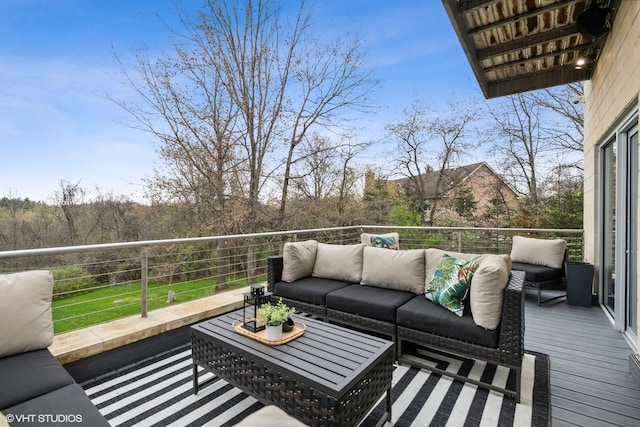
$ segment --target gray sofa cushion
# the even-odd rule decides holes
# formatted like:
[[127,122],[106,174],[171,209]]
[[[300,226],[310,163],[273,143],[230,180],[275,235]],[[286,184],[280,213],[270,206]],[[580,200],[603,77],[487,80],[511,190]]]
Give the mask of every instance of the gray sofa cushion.
[[396,318],[396,309],[416,295],[411,292],[402,291],[363,285],[352,285],[335,291],[328,294],[326,300],[327,308],[333,309],[378,320],[394,323]]
[[460,317],[428,300],[423,296],[416,296],[409,301],[397,309],[397,325],[453,338],[473,343],[487,347],[497,348],[499,335],[499,330],[487,330],[475,324],[472,317],[468,311],[464,316]]
[[6,413],[3,409],[74,383],[73,379],[51,353],[45,349],[22,353],[0,359],[0,408]]
[[424,250],[420,249],[398,251],[372,247],[365,247],[363,251],[363,264],[361,284],[398,290],[411,292],[415,294],[423,294],[425,282],[425,259]]
[[298,242],[288,242],[284,244],[283,255],[283,261],[282,280],[286,282],[292,282],[299,279],[307,277],[312,275],[314,265],[316,257],[318,242],[313,240]]
[[562,239],[547,239],[529,238],[521,236],[513,236],[512,243],[511,259],[515,262],[540,265],[559,269],[563,268],[565,250],[566,248],[566,241]]
[[313,269],[312,276],[337,280],[353,283],[360,283],[362,276],[363,251],[364,245],[360,244],[354,245],[342,245],[318,243],[315,262]]
[[326,296],[328,293],[351,285],[350,283],[331,279],[312,277],[307,277],[291,283],[281,282],[276,282],[274,286],[274,291],[275,295],[285,298],[293,299],[318,305],[325,305],[326,301]]
[[[4,414],[21,415],[31,415],[32,422],[22,422],[15,425],[41,427],[46,425],[75,427],[80,426],[103,427],[109,427],[109,424],[89,399],[80,385],[74,383],[50,392],[46,394],[2,410]],[[44,422],[47,416],[62,417],[48,422]]]
[[28,351],[46,348],[52,344],[54,334],[51,307],[53,288],[53,277],[49,271],[40,270],[0,275],[0,337],[0,358]]

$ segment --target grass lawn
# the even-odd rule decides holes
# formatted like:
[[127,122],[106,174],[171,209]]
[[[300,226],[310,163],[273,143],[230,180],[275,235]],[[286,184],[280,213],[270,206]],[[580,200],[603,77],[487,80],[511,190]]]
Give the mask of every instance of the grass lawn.
[[[52,305],[55,334],[70,331],[132,315],[141,313],[141,286],[139,282],[134,284],[116,285],[61,299],[54,300]],[[216,278],[209,278],[186,282],[176,283],[170,285],[163,283],[148,283],[148,310],[158,309],[167,305],[167,295],[170,290],[174,291],[176,296],[176,304],[209,296],[229,290],[247,286],[247,279],[228,279],[226,289],[222,290],[216,290]],[[266,281],[266,278],[257,278],[258,282]]]

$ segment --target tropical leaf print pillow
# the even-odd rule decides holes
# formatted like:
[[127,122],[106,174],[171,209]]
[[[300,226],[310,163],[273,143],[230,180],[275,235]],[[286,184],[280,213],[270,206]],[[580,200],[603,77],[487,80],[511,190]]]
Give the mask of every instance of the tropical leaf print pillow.
[[388,249],[397,250],[398,248],[398,243],[395,237],[379,236],[372,236],[371,241],[372,246],[380,248],[384,248]]
[[426,298],[446,308],[459,316],[463,316],[464,306],[462,301],[465,297],[470,287],[473,274],[479,266],[478,263],[471,261],[467,262],[463,260],[455,258],[445,254],[438,263],[437,268],[425,294]]

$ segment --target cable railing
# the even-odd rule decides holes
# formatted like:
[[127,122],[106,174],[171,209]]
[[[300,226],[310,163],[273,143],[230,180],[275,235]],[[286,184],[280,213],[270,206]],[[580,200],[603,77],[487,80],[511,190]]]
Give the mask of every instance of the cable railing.
[[542,238],[562,238],[567,240],[570,260],[582,260],[583,231],[575,230],[426,227],[353,226],[247,234],[145,241],[7,251],[0,252],[0,272],[5,273],[41,269],[52,271],[54,279],[54,299],[52,305],[55,332],[60,333],[132,315],[147,316],[148,312],[172,304],[194,300],[254,284],[266,282],[266,257],[282,253],[284,242],[312,239],[329,244],[359,244],[361,232],[376,233],[398,232],[400,236],[400,249],[432,248],[471,253],[510,253],[512,236],[517,235]]

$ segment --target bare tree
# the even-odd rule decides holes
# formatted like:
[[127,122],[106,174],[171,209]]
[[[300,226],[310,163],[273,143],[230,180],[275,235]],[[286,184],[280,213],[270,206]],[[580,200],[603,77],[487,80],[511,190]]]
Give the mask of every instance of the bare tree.
[[368,108],[367,97],[376,84],[364,66],[365,53],[361,40],[337,40],[331,43],[323,43],[315,42],[303,45],[295,52],[295,65],[292,71],[292,82],[297,94],[295,100],[289,104],[286,114],[293,118],[288,134],[289,147],[285,167],[279,215],[281,227],[286,227],[285,215],[289,183],[295,148],[303,141],[309,130],[316,126],[330,127],[335,126],[334,119],[338,113],[351,108]]
[[517,183],[516,188],[524,194],[532,205],[537,205],[539,196],[538,185],[539,162],[550,162],[549,156],[555,154],[545,134],[541,130],[541,107],[533,101],[531,94],[517,94],[508,96],[498,108],[493,108],[490,112],[495,124],[492,152],[500,154],[503,173],[510,178],[511,182]]
[[584,128],[584,85],[581,81],[557,87],[544,89],[540,91],[532,92],[532,100],[544,109],[545,120],[541,123],[542,131],[547,134],[547,140],[560,151],[568,154],[569,162],[558,166],[566,168],[576,168],[582,171]]
[[[431,199],[427,223],[432,225],[438,206],[438,200],[447,187],[445,172],[455,162],[471,148],[477,144],[469,139],[471,126],[478,117],[471,106],[465,106],[450,102],[447,113],[439,113],[430,118],[425,108],[418,103],[414,103],[410,108],[404,111],[405,116],[403,120],[387,126],[390,138],[396,141],[395,161],[398,172],[408,178],[410,195],[415,204],[423,210],[426,200]],[[435,172],[435,183],[429,184],[426,179],[428,172]]]
[[[202,9],[194,15],[181,11],[182,30],[172,56],[153,60],[145,54],[137,54],[138,73],[130,73],[123,64],[122,69],[128,85],[132,86],[140,101],[136,105],[117,100],[134,119],[137,126],[149,132],[160,140],[162,156],[168,168],[159,170],[154,180],[156,195],[168,195],[180,201],[188,200],[200,209],[207,208],[210,218],[220,218],[219,211],[234,212],[239,218],[226,226],[241,232],[254,232],[259,224],[264,190],[271,178],[281,178],[280,224],[284,222],[289,182],[295,149],[311,129],[318,126],[333,127],[335,116],[345,108],[365,108],[367,95],[375,83],[363,66],[364,50],[359,40],[322,42],[310,32],[310,13],[303,0],[292,15],[283,15],[279,2],[271,0],[235,0],[222,2],[205,0]],[[237,202],[230,210],[228,205],[233,199]],[[276,158],[285,148],[284,158]]]
[[60,190],[56,192],[56,201],[64,216],[63,220],[66,224],[68,235],[68,241],[71,246],[77,244],[78,233],[77,224],[76,224],[79,218],[81,205],[83,204],[86,191],[80,186],[80,182],[73,184],[64,180],[60,180]]

